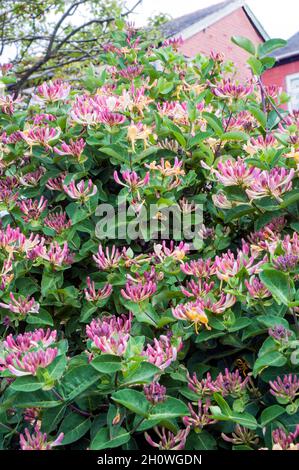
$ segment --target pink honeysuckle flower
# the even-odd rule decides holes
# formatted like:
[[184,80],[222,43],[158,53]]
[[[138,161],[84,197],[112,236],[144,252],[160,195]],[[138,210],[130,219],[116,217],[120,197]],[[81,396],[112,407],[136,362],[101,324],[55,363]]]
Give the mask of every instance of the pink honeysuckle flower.
[[166,258],[170,257],[177,261],[182,262],[186,255],[189,251],[189,245],[183,241],[178,244],[180,245],[175,245],[175,241],[171,240],[168,247],[165,240],[163,240],[161,244],[154,244],[154,250],[153,255],[157,260],[157,262],[163,262]]
[[270,336],[274,339],[280,343],[287,343],[292,335],[292,333],[291,331],[286,329],[283,325],[276,325],[272,328],[269,328],[268,331],[269,336]]
[[53,148],[54,152],[60,155],[69,155],[74,157],[79,160],[84,150],[86,144],[83,138],[74,141],[71,138],[69,144],[63,141],[61,145],[61,149],[60,150],[57,146]]
[[39,245],[43,240],[40,235],[32,233],[29,238],[26,238],[24,234],[22,234],[19,227],[15,229],[10,227],[9,223],[6,228],[2,230],[0,228],[0,247],[9,253],[18,252],[23,253],[27,253],[35,247]]
[[122,255],[119,250],[115,247],[115,245],[112,246],[111,253],[109,247],[106,247],[105,253],[101,244],[100,244],[98,248],[98,251],[96,255],[93,255],[93,258],[97,265],[100,270],[107,270],[115,268],[119,266],[119,261],[121,260],[122,256]]
[[50,213],[44,220],[44,224],[50,228],[51,228],[56,231],[55,232],[59,234],[66,230],[70,228],[72,224],[72,221],[67,219],[67,215],[64,211],[59,213]]
[[92,342],[92,348],[98,349],[104,353],[122,356],[126,350],[130,336],[132,318],[131,313],[129,316],[123,315],[119,317],[113,316],[94,319],[90,324],[86,326],[86,333],[88,337]]
[[274,84],[270,84],[272,85],[264,85],[264,88],[267,95],[271,98],[275,100],[280,96],[283,91],[283,88],[278,86]]
[[84,292],[86,300],[90,302],[94,302],[108,298],[111,295],[112,291],[112,285],[110,284],[105,284],[103,288],[96,290],[94,281],[91,281],[90,277],[87,277],[86,280],[87,284],[87,288],[84,289]]
[[276,429],[272,432],[273,445],[272,450],[299,450],[299,443],[295,442],[297,438],[299,435],[299,425],[296,425],[295,431],[293,432],[287,433],[284,429],[280,428]]
[[239,100],[253,93],[254,89],[253,83],[249,82],[243,85],[229,79],[223,79],[215,85],[211,85],[211,90],[214,95],[221,98],[226,98]]
[[5,290],[9,285],[13,279],[14,277],[13,267],[11,255],[9,255],[11,256],[7,259],[3,261],[3,265],[0,274],[0,288],[1,290]]
[[44,330],[41,328],[33,331],[27,332],[20,334],[15,337],[11,334],[6,337],[1,344],[2,348],[8,353],[22,353],[27,352],[38,347],[46,348],[56,342],[57,338],[57,331],[48,329]]
[[222,122],[223,126],[223,128],[227,130],[225,131],[239,130],[243,131],[250,130],[252,129],[255,123],[255,118],[251,115],[249,111],[242,111],[237,114],[238,115],[227,117],[229,118],[224,118]]
[[55,241],[50,244],[48,248],[43,244],[36,246],[29,254],[29,258],[34,260],[40,258],[48,262],[55,267],[60,267],[72,264],[73,260],[73,255],[70,253],[67,242],[64,242],[62,247]]
[[45,173],[46,171],[47,170],[43,167],[39,167],[38,169],[32,172],[27,173],[22,176],[21,175],[19,180],[21,185],[25,187],[34,187],[38,186],[40,180]]
[[181,271],[188,275],[192,275],[197,278],[209,278],[213,275],[215,274],[216,270],[214,265],[210,259],[202,260],[204,259],[200,259],[196,260],[191,260],[188,264],[187,262],[180,265]]
[[221,436],[224,441],[229,442],[236,446],[239,445],[244,445],[248,446],[257,445],[259,441],[259,437],[256,435],[255,431],[249,429],[238,424],[237,424],[234,429],[234,430],[231,435],[231,437],[221,432]]
[[136,190],[145,186],[148,184],[150,176],[149,172],[147,172],[144,178],[140,178],[135,171],[126,170],[121,172],[121,176],[123,180],[122,182],[120,178],[117,171],[114,171],[114,179],[116,183],[122,186],[130,188],[132,192],[136,191]]
[[171,339],[165,335],[160,335],[159,339],[155,338],[154,339],[152,344],[147,344],[141,355],[147,358],[148,362],[158,367],[162,370],[166,369],[172,362],[176,361],[178,351],[182,346],[182,342],[178,348],[171,343]]
[[144,385],[143,389],[145,396],[148,401],[154,405],[158,403],[163,403],[166,399],[166,387],[163,386],[158,383],[160,382],[153,381],[148,385]]
[[211,402],[208,398],[204,404],[201,400],[198,400],[197,411],[195,411],[191,403],[188,404],[188,406],[191,416],[186,416],[182,419],[185,426],[188,427],[193,428],[198,431],[203,429],[206,425],[214,424],[217,420],[213,419],[210,409]]
[[260,169],[253,167],[248,167],[244,159],[238,157],[237,160],[226,160],[218,163],[218,170],[214,170],[215,175],[218,181],[225,186],[237,186],[248,187],[252,183],[254,183],[260,174]]
[[97,193],[97,186],[93,184],[92,180],[90,179],[86,182],[83,180],[76,184],[74,180],[69,183],[68,185],[64,184],[63,185],[63,189],[68,196],[73,199],[76,200],[80,201],[82,203],[86,202],[93,196]]
[[64,100],[68,97],[71,88],[69,84],[60,80],[45,82],[37,87],[37,93],[33,95],[34,102],[43,104],[44,103],[51,103],[59,101]]
[[20,446],[21,450],[26,451],[31,451],[36,450],[38,451],[51,450],[53,447],[61,445],[64,437],[64,433],[60,433],[57,438],[53,441],[49,441],[46,433],[42,433],[38,425],[36,425],[32,434],[30,432],[26,427],[24,431],[24,434],[20,434]]
[[279,399],[280,398],[288,402],[294,401],[299,394],[299,380],[296,374],[287,374],[282,378],[278,376],[275,381],[269,381],[270,389],[270,393],[274,396]]
[[73,104],[70,113],[71,119],[75,122],[84,126],[93,126],[99,124],[101,121],[101,114],[102,110],[97,103],[95,103],[91,97],[87,95],[81,96],[76,96],[75,102]]
[[158,113],[162,116],[166,116],[176,122],[186,126],[189,124],[189,115],[188,106],[187,102],[171,101],[169,102],[157,103],[157,107]]
[[48,122],[51,122],[56,121],[57,118],[54,115],[46,113],[41,113],[43,114],[38,114],[34,115],[33,124],[35,125],[44,124]]
[[279,168],[274,168],[269,171],[265,170],[260,173],[250,184],[248,189],[246,189],[246,193],[251,200],[262,198],[266,196],[271,196],[275,198],[278,202],[282,202],[281,196],[292,189],[292,180],[296,174],[294,169],[289,170],[283,167]]
[[13,64],[11,63],[2,63],[4,64],[0,64],[0,68],[2,75],[3,76],[7,75],[9,71],[13,68]]
[[48,202],[42,195],[39,200],[27,199],[23,199],[18,205],[21,211],[24,215],[21,217],[23,218],[25,222],[30,222],[39,219],[41,215],[45,210]]
[[132,80],[141,74],[143,70],[143,66],[141,65],[131,65],[133,66],[129,66],[121,70],[118,70],[118,73],[120,76],[129,80]]
[[221,280],[228,282],[230,278],[234,277],[244,268],[246,269],[249,275],[258,274],[262,265],[267,262],[267,254],[260,262],[255,262],[255,256],[249,256],[242,251],[239,250],[236,257],[230,250],[221,256],[216,256],[214,264],[217,277]]
[[213,194],[212,197],[213,202],[215,206],[221,209],[231,209],[233,206],[232,202],[231,202],[223,192],[219,192],[218,194]]
[[292,236],[292,237],[288,234],[283,238],[282,243],[282,247],[286,255],[290,255],[299,256],[299,236],[297,232],[294,232]]
[[51,149],[50,144],[53,141],[59,138],[61,132],[61,128],[51,128],[47,126],[42,127],[33,127],[23,131],[19,131],[21,136],[30,147],[37,145],[43,146],[47,149]]
[[149,281],[142,283],[141,282],[137,283],[133,283],[132,281],[128,281],[125,286],[125,289],[121,289],[121,295],[127,300],[132,301],[137,303],[145,300],[152,296],[157,291],[157,286],[155,282]]
[[258,277],[254,276],[252,276],[249,281],[247,280],[244,281],[246,287],[248,291],[250,296],[255,299],[263,299],[271,296],[271,293],[259,279]]
[[1,140],[3,144],[14,144],[22,140],[22,138],[19,130],[14,132],[13,132],[9,135],[5,132],[2,133],[0,137]]
[[220,372],[213,383],[212,387],[215,392],[220,392],[224,397],[228,395],[235,397],[241,396],[244,392],[247,386],[249,380],[249,376],[242,378],[238,369],[234,372],[230,372],[226,367],[224,375]]
[[31,375],[36,376],[38,369],[42,368],[43,369],[49,366],[53,362],[56,357],[58,353],[58,348],[48,348],[44,350],[26,352],[22,357],[15,354],[8,355],[5,359],[6,366],[10,373],[15,376],[19,377],[27,375]]
[[214,287],[215,283],[213,282],[209,283],[205,282],[200,279],[198,279],[196,283],[194,280],[192,280],[186,283],[186,287],[182,286],[181,285],[181,289],[182,293],[188,297],[206,297],[206,296]]
[[159,442],[154,442],[153,440],[147,432],[144,433],[145,438],[149,445],[156,448],[160,450],[182,450],[185,448],[186,440],[190,431],[189,427],[185,429],[180,430],[175,436],[171,431],[167,430],[163,427],[162,428],[154,427],[154,430],[160,440]]
[[171,38],[166,40],[162,43],[162,47],[167,47],[171,46],[174,51],[178,51],[180,47],[184,44],[184,41],[182,37],[180,35],[179,37]]
[[236,297],[231,294],[226,294],[222,292],[218,301],[212,301],[209,299],[205,300],[205,307],[212,312],[217,314],[221,314],[234,305],[236,301]]
[[21,102],[23,98],[19,97],[15,97],[11,95],[0,95],[0,109],[3,114],[11,115],[14,113],[15,105]]
[[251,137],[247,144],[243,147],[244,149],[248,154],[253,155],[260,151],[265,151],[269,149],[277,147],[278,143],[278,142],[274,135],[270,134],[268,134],[264,137],[261,135],[256,138]]
[[107,125],[110,127],[118,126],[123,123],[125,122],[126,118],[125,116],[119,113],[114,113],[108,110],[105,110],[101,112],[100,118],[102,123]]
[[206,378],[204,378],[200,380],[197,378],[197,374],[194,372],[192,376],[191,376],[188,371],[187,377],[188,383],[188,388],[198,395],[200,399],[213,395],[213,394],[215,390],[214,382],[209,372],[207,373]]
[[66,173],[63,173],[61,174],[55,178],[51,178],[47,181],[46,186],[49,189],[53,191],[63,191],[63,184],[66,177]]
[[19,296],[17,300],[13,293],[10,293],[10,297],[11,301],[8,305],[2,302],[0,302],[0,307],[6,309],[10,310],[11,312],[16,313],[21,315],[25,315],[29,313],[38,313],[40,305],[36,302],[34,298],[30,298],[30,296],[25,297]]
[[209,330],[211,329],[208,323],[208,318],[205,312],[205,304],[203,299],[198,299],[193,302],[189,302],[185,304],[180,304],[172,308],[172,313],[174,317],[180,320],[184,320],[190,322],[194,325],[196,333],[198,333],[198,327],[200,324],[205,326],[205,328]]

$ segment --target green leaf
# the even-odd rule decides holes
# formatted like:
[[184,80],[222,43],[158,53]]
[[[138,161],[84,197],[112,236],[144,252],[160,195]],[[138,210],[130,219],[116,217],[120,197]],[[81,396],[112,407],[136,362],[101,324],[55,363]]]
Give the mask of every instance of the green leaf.
[[165,402],[156,405],[152,410],[148,418],[151,419],[157,419],[161,420],[168,419],[172,419],[181,416],[185,416],[190,414],[188,407],[180,400],[173,397],[168,397]]
[[244,216],[247,215],[254,213],[254,208],[248,204],[241,204],[233,208],[226,211],[224,219],[225,223],[228,223],[232,221],[232,220],[239,219]]
[[254,75],[260,76],[262,74],[263,70],[263,66],[262,62],[254,57],[250,57],[247,61],[251,68]]
[[17,377],[15,381],[10,385],[10,388],[16,391],[29,392],[33,392],[42,388],[44,384],[43,382],[38,382],[40,381],[36,377],[29,375],[27,376]]
[[258,424],[255,418],[250,414],[246,412],[241,413],[233,411],[223,397],[218,393],[214,393],[214,398],[219,406],[211,406],[211,411],[213,415],[217,420],[224,421],[232,421],[250,429],[257,429]]
[[230,131],[232,132],[227,132],[222,134],[221,136],[221,140],[224,141],[247,141],[249,138],[248,134],[244,133],[246,132],[238,131]]
[[265,409],[262,413],[260,419],[260,423],[263,428],[265,426],[275,419],[285,413],[285,409],[281,406],[277,405],[273,405]]
[[130,440],[130,435],[125,429],[121,428],[117,429],[117,430],[113,436],[110,436],[108,428],[102,428],[95,436],[91,443],[90,450],[100,450],[108,448],[113,448],[118,447],[126,443]]
[[52,317],[49,312],[43,309],[39,309],[41,310],[36,314],[32,315],[30,314],[26,316],[26,321],[28,324],[54,326],[53,318]]
[[256,119],[261,125],[263,128],[264,129],[266,128],[267,124],[267,115],[259,108],[255,106],[251,105],[247,107],[250,112]]
[[98,381],[100,377],[99,373],[92,367],[87,364],[79,364],[78,366],[74,367],[64,375],[61,385],[62,390],[66,401],[71,401],[82,393],[88,388]]
[[299,200],[299,193],[298,189],[295,189],[287,193],[283,196],[283,201],[280,205],[280,208],[286,208]]
[[263,270],[259,275],[261,280],[269,290],[278,303],[282,303],[287,306],[293,300],[294,296],[294,289],[290,285],[290,281],[287,274],[281,272],[274,269],[269,268]]
[[86,434],[89,429],[91,425],[90,419],[80,415],[76,413],[71,413],[66,416],[62,423],[59,429],[59,433],[62,432],[64,433],[64,437],[61,445],[66,445],[78,440]]
[[234,44],[235,44],[244,50],[253,55],[255,55],[256,51],[255,47],[251,40],[245,37],[241,36],[233,36],[231,39]]
[[128,373],[128,374],[124,373],[124,377],[119,381],[123,385],[129,385],[138,384],[140,385],[148,383],[154,378],[154,376],[161,373],[161,370],[153,364],[146,362],[142,362],[134,371]]
[[120,149],[116,146],[112,146],[108,147],[102,147],[98,150],[104,154],[110,156],[117,161],[121,163],[127,163],[128,159],[121,155],[119,152]]
[[120,390],[114,393],[111,398],[116,402],[127,408],[135,413],[144,417],[148,417],[148,412],[150,405],[144,394],[133,389],[123,389],[125,390]]
[[241,425],[242,426],[246,427],[249,429],[256,429],[258,425],[258,424],[255,418],[250,414],[245,412],[241,413],[238,413],[233,411],[232,410],[230,414],[226,414],[222,413],[220,407],[216,406],[211,406],[210,409],[214,418],[220,421],[231,421]]
[[206,431],[204,430],[199,433],[192,432],[188,438],[187,441],[185,450],[191,449],[189,450],[216,450],[217,446],[217,443],[214,437]]
[[267,353],[258,358],[255,363],[253,369],[253,376],[256,377],[265,369],[270,366],[274,367],[281,367],[285,365],[287,361],[286,357],[284,357],[281,353],[276,351],[272,351],[272,352]]
[[258,49],[258,56],[262,58],[263,57],[269,54],[275,50],[286,46],[287,45],[287,41],[279,38],[273,38],[261,44],[259,44]]
[[120,357],[113,355],[106,354],[102,354],[93,359],[91,363],[92,368],[93,367],[98,371],[103,373],[107,373],[109,374],[114,373],[117,371],[121,370],[122,366]]

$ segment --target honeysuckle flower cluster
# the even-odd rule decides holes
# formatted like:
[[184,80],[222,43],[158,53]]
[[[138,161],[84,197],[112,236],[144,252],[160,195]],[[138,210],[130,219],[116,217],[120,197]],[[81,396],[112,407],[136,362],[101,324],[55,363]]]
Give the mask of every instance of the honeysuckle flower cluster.
[[92,342],[92,347],[97,349],[104,353],[121,356],[125,353],[130,335],[132,317],[123,315],[119,317],[114,316],[95,319],[86,327],[86,333],[88,337]]
[[145,438],[148,443],[153,447],[157,448],[160,450],[183,450],[185,447],[187,437],[190,431],[190,428],[183,429],[179,431],[176,435],[170,431],[162,427],[161,429],[155,427],[154,430],[160,440],[156,443],[146,431]]
[[154,338],[153,344],[147,344],[142,354],[150,363],[155,365],[163,370],[167,368],[173,362],[177,359],[177,354],[182,346],[181,342],[176,346],[171,343],[171,339],[165,335],[161,335],[158,339]]
[[[181,39],[155,39],[149,29],[142,33],[122,19],[116,21],[112,35],[100,48],[95,67],[83,67],[72,81],[60,70],[60,80],[54,78],[17,97],[10,92],[14,85],[14,68],[2,66],[2,82],[12,82],[0,97],[0,368],[1,418],[0,449],[50,449],[59,443],[61,449],[104,449],[115,444],[117,450],[154,446],[156,450],[195,450],[202,445],[210,449],[270,448],[273,428],[273,449],[298,449],[298,438],[295,420],[298,413],[299,211],[299,113],[281,108],[287,97],[274,86],[261,86],[256,70],[247,82],[237,81],[233,63],[228,63],[219,50],[187,60],[181,52]],[[259,57],[261,47],[254,56],[263,66],[273,61]],[[202,210],[202,223],[197,223],[198,212]]]
[[269,392],[277,398],[277,399],[281,399],[286,402],[292,402],[299,394],[299,381],[297,376],[292,374],[288,374],[283,376],[283,378],[279,377],[275,380],[269,382],[271,388]]
[[87,183],[83,180],[80,181],[80,182],[76,184],[75,181],[71,181],[67,186],[67,184],[63,184],[63,189],[68,196],[72,199],[80,201],[81,203],[85,203],[86,202],[93,196],[97,193],[97,187],[92,182],[92,180],[88,180]]
[[19,377],[27,375],[31,375],[36,376],[39,370],[47,368],[54,360],[58,353],[57,347],[50,347],[56,340],[57,332],[48,330],[46,331],[39,329],[32,332],[21,334],[14,338],[10,333],[1,344],[0,365],[0,371],[4,371],[6,370],[15,377]]
[[51,450],[53,447],[61,445],[64,437],[64,433],[60,433],[54,441],[49,440],[47,434],[41,432],[38,426],[35,426],[34,430],[31,434],[28,428],[25,428],[24,433],[20,435],[20,446],[21,450],[29,451],[38,450],[36,451],[45,450]]
[[21,315],[25,315],[29,313],[38,313],[39,311],[39,303],[35,301],[35,299],[28,296],[25,298],[20,297],[20,295],[17,299],[11,291],[9,295],[10,297],[10,303],[8,304],[1,302],[0,303],[0,307],[6,309],[7,309],[11,312]]

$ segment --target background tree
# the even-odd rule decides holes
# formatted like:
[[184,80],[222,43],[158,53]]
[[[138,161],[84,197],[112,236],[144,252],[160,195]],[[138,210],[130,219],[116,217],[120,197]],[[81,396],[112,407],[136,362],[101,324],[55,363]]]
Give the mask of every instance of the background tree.
[[53,71],[60,68],[60,72],[70,68],[75,69],[86,61],[95,60],[101,49],[101,45],[107,38],[112,30],[112,26],[115,20],[128,17],[143,0],[131,1],[129,6],[122,0],[25,0],[2,0],[0,12],[0,53],[11,57],[11,61],[15,66],[17,81],[9,86],[17,92],[26,87],[33,79],[49,77]]

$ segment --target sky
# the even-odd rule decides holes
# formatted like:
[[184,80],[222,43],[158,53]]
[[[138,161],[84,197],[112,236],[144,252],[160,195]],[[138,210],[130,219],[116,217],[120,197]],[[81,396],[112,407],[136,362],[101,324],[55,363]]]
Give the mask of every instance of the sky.
[[[248,5],[261,23],[270,37],[279,37],[284,39],[288,39],[299,30],[299,0],[247,0]],[[143,0],[142,5],[140,5],[132,17],[137,25],[142,25],[146,23],[146,19],[150,17],[155,13],[161,12],[170,14],[172,18],[174,18],[220,2],[221,0]],[[133,4],[137,1],[131,0],[127,4]]]

